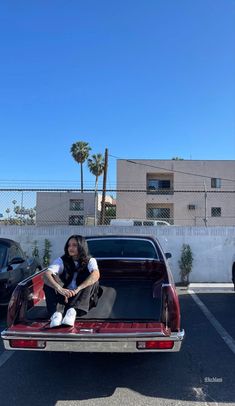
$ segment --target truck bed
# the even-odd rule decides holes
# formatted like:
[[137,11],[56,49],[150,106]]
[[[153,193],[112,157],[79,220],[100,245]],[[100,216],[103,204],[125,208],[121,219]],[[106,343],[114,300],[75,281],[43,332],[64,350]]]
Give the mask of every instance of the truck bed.
[[[102,294],[96,307],[92,308],[86,315],[76,319],[101,320],[117,320],[154,321],[158,321],[160,316],[161,300],[153,297],[153,288],[154,286],[152,281],[121,281],[120,282],[110,280],[101,283]],[[27,311],[27,320],[44,320],[48,318],[45,301],[44,299],[38,304],[29,310]]]

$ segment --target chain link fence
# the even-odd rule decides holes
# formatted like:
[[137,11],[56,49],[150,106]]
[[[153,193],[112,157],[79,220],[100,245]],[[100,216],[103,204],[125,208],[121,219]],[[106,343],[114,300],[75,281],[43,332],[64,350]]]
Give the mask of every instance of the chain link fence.
[[159,191],[155,192],[147,190],[106,190],[105,199],[101,189],[97,191],[89,189],[84,190],[60,189],[0,189],[0,225],[18,225],[35,225],[39,226],[54,225],[87,225],[87,226],[116,224],[125,225],[143,225],[147,226],[163,224],[186,226],[235,226],[235,190],[222,191],[182,190]]

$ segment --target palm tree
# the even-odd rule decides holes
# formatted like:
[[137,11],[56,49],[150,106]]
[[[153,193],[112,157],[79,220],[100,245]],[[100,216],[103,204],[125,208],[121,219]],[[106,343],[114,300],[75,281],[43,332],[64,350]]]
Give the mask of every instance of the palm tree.
[[91,158],[88,159],[88,166],[90,171],[95,177],[95,191],[97,191],[98,183],[98,178],[104,171],[105,164],[103,155],[99,153],[97,154],[93,154]]
[[18,215],[20,214],[21,208],[20,206],[15,206],[14,209],[15,214]]
[[28,213],[30,220],[30,224],[34,224],[34,220],[33,220],[36,215],[35,210],[31,208],[29,211],[29,215]]
[[15,208],[17,201],[15,200],[13,200],[12,203],[14,206],[13,211],[15,214]]
[[98,224],[97,223],[97,194],[98,182],[98,178],[104,171],[105,165],[105,161],[103,156],[99,153],[97,154],[93,154],[91,158],[88,159],[88,166],[90,171],[95,177],[95,196],[94,200],[95,208],[95,212],[94,225]]
[[6,212],[8,216],[8,220],[9,220],[9,216],[10,210],[8,207],[5,211]]
[[83,164],[87,159],[89,155],[89,153],[91,149],[89,145],[89,143],[83,141],[79,141],[77,142],[72,144],[70,151],[75,161],[80,164],[81,170],[81,192],[83,192]]

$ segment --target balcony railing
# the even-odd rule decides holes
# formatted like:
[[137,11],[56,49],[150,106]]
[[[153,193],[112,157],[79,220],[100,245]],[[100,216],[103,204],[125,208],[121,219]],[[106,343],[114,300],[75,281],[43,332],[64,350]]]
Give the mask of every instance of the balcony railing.
[[151,194],[152,196],[152,194],[163,195],[172,195],[174,194],[174,190],[172,189],[163,189],[157,188],[159,189],[149,187],[147,190],[147,194]]

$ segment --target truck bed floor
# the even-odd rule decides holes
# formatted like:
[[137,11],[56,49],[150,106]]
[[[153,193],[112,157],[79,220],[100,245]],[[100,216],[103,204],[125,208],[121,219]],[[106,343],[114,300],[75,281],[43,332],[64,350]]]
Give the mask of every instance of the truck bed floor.
[[[81,317],[81,319],[117,320],[159,320],[160,309],[161,305],[160,299],[153,298],[153,282],[138,281],[138,283],[132,281],[112,282],[108,281],[100,284],[103,292],[101,297],[99,299],[97,306],[91,309],[86,315]],[[48,319],[48,316],[44,300],[27,312],[27,318],[30,320]]]

